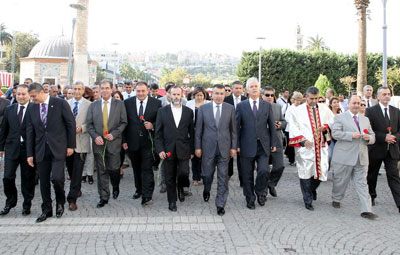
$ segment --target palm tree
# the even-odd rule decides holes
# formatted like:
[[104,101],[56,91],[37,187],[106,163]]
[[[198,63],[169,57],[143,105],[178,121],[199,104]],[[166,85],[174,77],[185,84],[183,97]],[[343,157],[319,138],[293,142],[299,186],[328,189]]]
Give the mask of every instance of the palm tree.
[[370,2],[369,0],[354,0],[355,5],[358,12],[359,17],[358,24],[359,22],[358,45],[358,61],[357,84],[357,91],[361,96],[363,86],[367,84],[367,67],[366,44],[366,10]]
[[12,35],[8,33],[5,30],[6,28],[3,22],[2,24],[1,22],[0,27],[0,44],[3,45],[10,44],[12,41]]
[[329,50],[329,49],[326,45],[323,38],[318,35],[315,36],[317,37],[309,37],[308,41],[308,45],[306,48],[307,50],[316,51],[320,51]]

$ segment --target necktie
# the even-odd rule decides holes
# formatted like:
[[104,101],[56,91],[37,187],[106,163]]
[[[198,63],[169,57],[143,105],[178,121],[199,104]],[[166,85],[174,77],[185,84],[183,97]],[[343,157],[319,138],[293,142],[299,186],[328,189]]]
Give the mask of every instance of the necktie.
[[103,125],[103,133],[104,135],[105,131],[108,131],[108,101],[104,101],[103,112],[102,111]]
[[384,117],[388,127],[390,125],[390,121],[387,110],[389,109],[385,108],[384,109]]
[[20,106],[20,109],[18,114],[18,118],[20,125],[22,122],[23,114],[25,106],[24,108],[24,106]]
[[253,109],[252,110],[255,117],[257,116],[257,101],[254,100],[253,103]]
[[140,101],[139,115],[140,116],[138,117],[143,116],[143,101]]
[[358,120],[356,115],[354,115],[353,118],[356,125],[359,131],[360,131],[360,128]]
[[217,109],[215,119],[217,128],[218,128],[221,115],[220,109],[220,105],[216,105]]
[[128,94],[128,98],[130,98],[130,94]]
[[79,102],[75,102],[75,105],[73,109],[73,115],[75,119],[78,113],[78,106]]
[[45,103],[42,103],[41,106],[41,119],[44,126],[46,126],[47,120],[47,107]]
[[371,107],[370,106],[370,99],[368,99],[367,102],[367,108]]

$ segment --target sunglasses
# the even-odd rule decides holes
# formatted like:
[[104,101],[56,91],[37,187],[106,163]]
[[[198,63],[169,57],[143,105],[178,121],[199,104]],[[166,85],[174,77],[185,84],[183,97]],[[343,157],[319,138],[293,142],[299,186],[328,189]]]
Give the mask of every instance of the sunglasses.
[[264,94],[265,97],[274,97],[274,94]]
[[231,92],[231,90],[227,89],[224,90],[227,92]]
[[325,101],[321,100],[322,101],[318,101],[318,103],[325,103]]
[[365,104],[361,104],[359,105],[365,107],[367,105]]

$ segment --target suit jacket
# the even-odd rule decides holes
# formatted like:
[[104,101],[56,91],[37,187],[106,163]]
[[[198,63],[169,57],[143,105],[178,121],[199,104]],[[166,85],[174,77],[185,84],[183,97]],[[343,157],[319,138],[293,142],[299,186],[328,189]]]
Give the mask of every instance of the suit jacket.
[[20,152],[21,136],[23,139],[23,141],[26,141],[26,129],[27,123],[26,119],[28,108],[32,106],[30,102],[25,110],[25,115],[21,124],[18,119],[18,104],[13,104],[7,107],[4,112],[4,116],[1,124],[0,139],[0,151],[6,151],[5,158],[12,160],[17,160],[20,156]]
[[230,149],[237,149],[237,140],[235,110],[233,106],[227,103],[222,103],[221,116],[218,127],[216,125],[213,110],[213,102],[204,104],[198,110],[195,134],[195,149],[202,149],[202,156],[208,158],[214,158],[217,154],[215,149],[219,148],[219,154],[224,158],[230,158]]
[[4,115],[5,108],[9,105],[10,105],[10,101],[9,100],[4,98],[0,98],[0,124],[2,120]]
[[[88,109],[91,103],[90,101],[85,99],[85,98],[80,99],[82,100],[78,113],[75,119],[77,127],[78,126],[82,126],[82,130],[81,132],[76,134],[76,146],[75,151],[78,153],[87,153],[91,151],[90,136],[87,130],[86,120],[87,116]],[[75,106],[73,102],[75,100],[71,99],[67,101],[70,106],[71,108],[72,113]]]
[[62,160],[66,158],[66,148],[76,148],[76,124],[72,113],[67,101],[59,98],[50,97],[47,113],[47,121],[45,126],[40,117],[40,104],[35,104],[28,108],[25,117],[27,117],[27,132],[26,136],[27,152],[27,157],[33,157],[35,152],[36,162],[40,162],[43,160],[45,153],[45,147],[47,143],[55,159]]
[[[387,147],[388,146],[385,140],[386,136],[388,132],[383,113],[381,109],[380,104],[374,106],[366,109],[366,113],[365,116],[368,117],[372,127],[372,130],[375,132],[376,140],[375,144],[368,146],[369,150],[369,158],[382,159],[386,158],[388,152]],[[400,139],[400,135],[399,131],[400,125],[400,110],[392,106],[388,106],[389,108],[390,120],[391,134],[396,136],[397,143],[389,145],[389,152],[393,160],[394,159],[400,159],[399,143]]]
[[[276,130],[277,138],[277,147],[279,148],[283,148],[283,135],[282,131],[286,129],[287,122],[286,121],[284,117],[283,118],[282,110],[281,106],[275,103],[271,103],[273,115],[275,121],[279,121],[281,124],[281,126],[278,130],[274,129]],[[274,127],[275,129],[275,126]]]
[[[109,115],[108,120],[108,132],[113,135],[114,139],[112,141],[102,140],[107,141],[106,149],[108,153],[115,155],[119,155],[122,145],[122,135],[125,128],[127,124],[127,119],[125,107],[123,101],[111,98],[111,106]],[[104,144],[103,146],[99,146],[95,144],[95,139],[99,136],[104,137],[103,130],[102,105],[102,100],[100,99],[90,104],[87,114],[86,125],[87,130],[91,137],[93,142],[93,153],[102,153],[104,149]]]
[[190,155],[194,155],[194,134],[193,111],[189,108],[182,105],[182,115],[177,129],[171,108],[171,105],[168,105],[159,109],[157,115],[156,127],[155,136],[155,144],[156,152],[159,153],[164,151],[165,153],[172,152],[171,156],[166,159],[167,160],[178,158],[179,160],[183,160],[190,159]]
[[[154,138],[154,131],[150,130],[150,131],[146,130],[142,120],[140,120],[138,114],[137,115],[138,110],[136,106],[136,102],[137,98],[133,97],[128,99],[124,101],[127,115],[127,125],[124,134],[124,143],[126,142],[128,145],[128,151],[138,151],[144,146],[151,149],[151,141],[148,135],[148,131]],[[156,124],[157,113],[161,105],[161,101],[157,99],[149,97],[148,98],[147,104],[143,115],[145,120],[152,123],[154,128]],[[142,134],[142,136],[139,135]]]
[[[358,158],[361,165],[367,166],[369,162],[368,153],[368,149],[367,144],[371,145],[375,143],[375,134],[373,131],[368,118],[360,114],[358,115],[358,119],[360,130],[358,128],[352,116],[349,111],[345,112],[335,116],[331,131],[332,133],[332,137],[337,140],[337,141],[334,147],[332,158],[332,162],[344,165],[356,166]],[[361,132],[363,135],[366,128],[370,137],[369,143],[361,138],[359,139],[353,139],[352,137],[354,132]]]
[[[225,97],[224,102],[228,103],[229,104],[234,105],[234,101],[233,94],[229,95],[231,96]],[[248,98],[242,95],[241,96],[241,102],[247,99]]]
[[241,157],[255,157],[257,152],[257,140],[259,140],[266,154],[270,155],[270,147],[277,147],[277,136],[275,128],[267,128],[274,126],[274,119],[271,104],[259,98],[259,105],[256,118],[254,115],[248,99],[238,104],[236,108],[236,120],[238,136],[238,148],[240,148]]

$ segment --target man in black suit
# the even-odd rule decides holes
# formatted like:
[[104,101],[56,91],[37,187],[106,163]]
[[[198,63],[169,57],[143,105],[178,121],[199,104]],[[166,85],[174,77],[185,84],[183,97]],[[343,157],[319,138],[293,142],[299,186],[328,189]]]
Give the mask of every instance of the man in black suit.
[[158,84],[154,83],[150,85],[150,91],[149,95],[150,97],[158,99],[162,97],[162,96],[158,94],[159,90],[159,88]]
[[379,104],[366,109],[366,115],[370,121],[371,125],[376,137],[376,142],[372,145],[368,145],[369,157],[369,162],[367,180],[372,201],[372,205],[375,205],[375,200],[377,196],[376,187],[379,170],[383,160],[389,185],[396,205],[399,209],[400,214],[400,181],[399,172],[397,168],[397,163],[400,158],[399,144],[400,136],[399,130],[400,128],[400,110],[388,104],[391,98],[391,92],[389,88],[385,87],[380,87],[377,92]]
[[157,116],[155,139],[156,150],[162,160],[165,160],[164,165],[168,199],[169,205],[169,210],[176,211],[177,191],[178,189],[178,197],[181,202],[185,201],[184,188],[189,186],[189,160],[194,156],[194,134],[193,111],[189,108],[182,105],[183,90],[179,87],[175,86],[170,90],[171,98],[171,104],[159,109]]
[[153,164],[156,157],[154,154],[154,131],[157,114],[158,109],[161,107],[161,101],[157,99],[148,96],[149,92],[148,86],[146,82],[138,82],[136,86],[136,96],[128,99],[124,101],[126,109],[128,122],[124,134],[124,138],[123,147],[127,152],[132,162],[136,189],[133,199],[139,199],[142,195],[142,205],[148,205],[152,203],[152,197],[155,183],[154,182]]
[[[237,104],[247,99],[246,97],[242,95],[244,90],[244,86],[242,82],[238,81],[236,81],[232,83],[232,89],[233,91],[231,95],[227,97],[225,97],[224,102],[228,103],[232,105],[236,108]],[[242,186],[242,175],[241,170],[240,153],[237,153],[237,158],[236,156],[237,162],[237,166],[240,184],[241,188]],[[234,160],[232,157],[229,162],[228,174],[230,178],[233,174],[233,164]]]
[[10,105],[10,101],[9,100],[4,98],[0,98],[0,124],[2,120],[4,115],[5,109],[6,107]]
[[[255,209],[255,200],[257,194],[257,200],[260,206],[264,206],[267,199],[265,191],[269,177],[269,159],[270,153],[277,151],[277,138],[276,129],[267,127],[274,127],[275,125],[271,104],[265,101],[260,98],[260,84],[256,78],[249,78],[246,83],[246,87],[249,94],[250,98],[238,104],[236,110],[236,119],[238,135],[238,149],[241,153],[241,159],[243,179],[243,192],[246,197],[247,207],[253,210]],[[256,161],[257,163],[257,176],[255,184],[254,182],[254,166]]]
[[34,168],[34,159],[38,166],[40,182],[40,188],[43,202],[42,205],[42,213],[35,222],[41,222],[52,216],[51,181],[53,184],[56,196],[56,215],[59,219],[63,215],[65,200],[64,184],[65,180],[64,171],[64,165],[66,156],[72,155],[75,147],[76,124],[72,113],[67,101],[56,97],[51,97],[45,93],[41,84],[34,83],[29,86],[28,90],[34,104],[27,110],[27,132],[26,136],[28,164]]
[[16,98],[19,104],[13,104],[6,108],[1,126],[0,139],[0,156],[3,157],[5,151],[4,177],[3,181],[4,187],[4,192],[7,198],[5,207],[0,213],[0,215],[5,215],[9,213],[10,209],[16,206],[17,202],[17,189],[15,183],[16,175],[16,171],[19,165],[20,166],[21,172],[21,190],[24,198],[22,214],[25,216],[30,214],[31,202],[34,196],[35,186],[35,169],[29,166],[26,160],[26,121],[25,114],[27,110],[31,105],[29,102],[28,86],[23,84],[17,87]]

